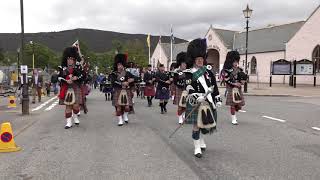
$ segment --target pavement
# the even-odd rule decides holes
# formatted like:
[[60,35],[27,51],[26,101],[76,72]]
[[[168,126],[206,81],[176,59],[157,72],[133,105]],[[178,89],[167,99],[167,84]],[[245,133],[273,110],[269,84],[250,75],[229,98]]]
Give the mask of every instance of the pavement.
[[[253,83],[248,83],[248,93],[245,93],[245,96],[278,96],[306,97],[320,97],[320,86],[315,87],[311,85],[297,85],[295,89],[293,87],[286,84],[272,84],[272,87],[269,87],[269,84],[259,83],[261,84]],[[220,93],[223,94],[225,88],[223,87],[219,87]]]
[[145,180],[170,179],[213,180],[217,179],[238,180],[268,180],[272,179],[283,180],[316,180],[320,179],[319,169],[320,165],[320,122],[318,116],[320,109],[320,97],[275,97],[263,96],[259,97],[251,96],[246,97],[246,105],[242,111],[237,114],[239,125],[232,126],[228,107],[224,106],[218,109],[218,130],[215,134],[204,136],[208,147],[200,160],[193,156],[192,127],[185,124],[171,139],[169,136],[177,126],[176,107],[170,102],[168,106],[168,113],[161,115],[156,100],[152,107],[148,108],[145,100],[135,99],[135,114],[129,115],[130,120],[129,124],[119,127],[110,101],[105,101],[103,94],[95,90],[88,98],[89,114],[80,116],[80,126],[65,130],[64,127],[63,106],[56,105],[56,99],[52,100],[46,104],[35,107],[32,115],[14,122],[24,121],[24,125],[15,130],[15,139],[17,144],[23,148],[21,152],[0,154],[0,179],[12,180],[23,179],[106,179]]

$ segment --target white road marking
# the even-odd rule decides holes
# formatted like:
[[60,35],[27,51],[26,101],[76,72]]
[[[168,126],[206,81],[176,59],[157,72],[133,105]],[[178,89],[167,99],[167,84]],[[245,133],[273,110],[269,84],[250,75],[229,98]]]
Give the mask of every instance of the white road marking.
[[56,100],[56,101],[49,106],[49,107],[44,110],[45,111],[49,111],[53,109],[59,102],[59,100]]
[[56,96],[52,98],[42,104],[37,107],[31,110],[33,111],[31,112],[36,111],[37,111],[41,109],[52,101],[58,97]]
[[319,131],[320,131],[320,128],[318,127],[312,127],[312,129]]
[[244,113],[247,111],[241,110],[238,111]]
[[285,120],[280,119],[267,116],[262,116],[262,117],[272,120],[284,123],[287,121]]

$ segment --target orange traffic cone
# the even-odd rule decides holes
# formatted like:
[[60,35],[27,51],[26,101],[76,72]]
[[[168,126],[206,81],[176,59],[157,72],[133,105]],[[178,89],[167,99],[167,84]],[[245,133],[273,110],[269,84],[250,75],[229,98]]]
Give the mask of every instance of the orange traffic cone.
[[16,108],[17,107],[16,104],[16,100],[15,96],[9,96],[8,102],[9,100],[8,104],[8,108]]
[[14,152],[19,151],[22,149],[16,145],[14,139],[13,133],[12,131],[11,124],[8,122],[1,124],[0,139],[0,152]]

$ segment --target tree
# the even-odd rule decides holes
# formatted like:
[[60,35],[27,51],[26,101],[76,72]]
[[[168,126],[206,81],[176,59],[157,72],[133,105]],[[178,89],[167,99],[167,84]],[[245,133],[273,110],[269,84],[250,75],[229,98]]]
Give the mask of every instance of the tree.
[[125,50],[128,54],[129,61],[131,61],[140,66],[144,67],[148,65],[148,55],[145,48],[144,43],[137,39],[136,39],[132,41],[127,41],[125,44]]
[[4,63],[4,59],[5,59],[3,52],[3,50],[4,49],[0,48],[0,64]]
[[42,44],[34,42],[32,43],[34,44],[27,44],[25,45],[24,58],[24,64],[29,65],[27,66],[32,67],[33,62],[32,57],[33,52],[34,52],[34,56],[35,62],[34,61],[35,67],[36,68],[56,68],[61,62],[61,58],[59,58],[55,52],[46,46]]

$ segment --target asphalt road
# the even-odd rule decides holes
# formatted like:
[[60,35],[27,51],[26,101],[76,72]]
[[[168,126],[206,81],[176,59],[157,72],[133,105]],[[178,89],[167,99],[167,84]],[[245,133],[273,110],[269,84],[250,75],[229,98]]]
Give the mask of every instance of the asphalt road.
[[31,116],[24,118],[22,124],[17,116],[12,125],[19,124],[15,130],[15,142],[24,149],[15,153],[0,153],[0,179],[160,179],[300,179],[320,179],[320,131],[316,129],[320,127],[320,98],[266,97],[246,97],[247,103],[243,111],[238,114],[239,126],[232,126],[228,108],[224,106],[218,110],[218,132],[205,137],[208,148],[201,159],[193,157],[193,142],[191,136],[191,126],[186,125],[177,132],[170,140],[168,135],[177,127],[176,106],[169,104],[167,114],[161,115],[155,100],[152,108],[146,107],[146,100],[135,99],[136,114],[130,115],[130,123],[122,127],[118,127],[111,102],[106,102],[103,95],[96,91],[88,97],[89,114],[80,116],[81,125],[68,130],[64,129],[63,107],[55,104],[56,98],[34,111]]

